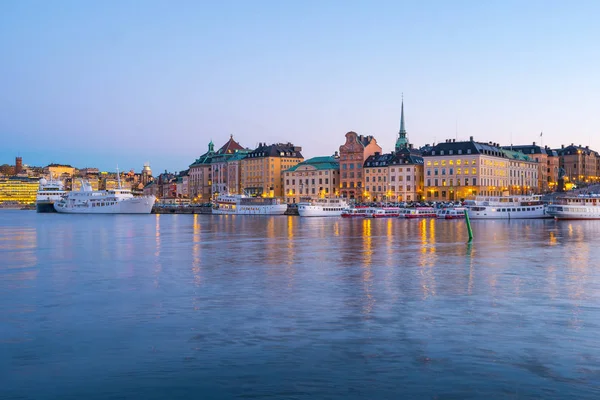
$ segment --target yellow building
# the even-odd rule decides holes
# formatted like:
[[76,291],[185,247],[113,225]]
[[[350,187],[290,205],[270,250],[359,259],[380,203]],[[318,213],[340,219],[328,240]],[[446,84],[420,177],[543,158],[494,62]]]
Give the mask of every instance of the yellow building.
[[34,204],[36,200],[36,196],[40,182],[36,179],[20,178],[0,179],[0,204],[4,203],[7,204]]
[[326,156],[324,157],[315,157],[300,163],[284,171],[284,186],[285,198],[287,203],[297,203],[303,200],[322,198],[334,198],[339,196],[339,190],[338,190],[340,179],[339,160],[332,156]]
[[250,195],[273,197],[282,197],[284,194],[284,178],[282,172],[291,168],[304,160],[301,153],[301,148],[290,143],[285,144],[281,143],[269,145],[262,143],[256,149],[248,153],[245,158],[241,160],[241,180],[242,190]]
[[68,178],[74,176],[75,168],[69,165],[51,164],[45,167],[45,174],[49,174],[55,178]]

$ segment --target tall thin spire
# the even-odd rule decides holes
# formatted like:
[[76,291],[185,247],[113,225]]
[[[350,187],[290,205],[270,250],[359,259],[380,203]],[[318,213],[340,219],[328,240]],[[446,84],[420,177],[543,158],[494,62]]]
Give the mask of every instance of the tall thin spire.
[[402,93],[401,114],[400,127],[398,139],[397,139],[395,148],[397,152],[398,151],[403,148],[409,147],[408,146],[408,140],[406,134],[405,123],[404,114],[403,99],[403,95]]

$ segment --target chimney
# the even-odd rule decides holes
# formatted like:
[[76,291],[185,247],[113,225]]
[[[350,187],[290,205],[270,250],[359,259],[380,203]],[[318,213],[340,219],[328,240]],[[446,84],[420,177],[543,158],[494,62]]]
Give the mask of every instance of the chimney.
[[374,154],[375,156],[379,156],[381,154],[379,152],[375,152]]
[[474,140],[473,141],[473,136],[470,136],[470,141],[473,142]]
[[586,147],[586,150],[589,150],[589,145],[586,145],[585,149]]
[[456,139],[452,139],[452,142],[455,143],[456,141]]
[[533,145],[534,146],[536,146],[536,142],[534,140]]
[[563,143],[561,146],[561,149],[564,149],[565,147],[565,146]]

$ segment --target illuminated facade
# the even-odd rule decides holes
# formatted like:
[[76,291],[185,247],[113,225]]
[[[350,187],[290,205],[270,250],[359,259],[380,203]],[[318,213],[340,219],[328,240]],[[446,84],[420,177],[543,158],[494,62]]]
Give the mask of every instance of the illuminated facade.
[[579,184],[584,183],[594,183],[600,181],[600,157],[596,151],[589,149],[589,146],[581,147],[572,144],[568,146],[562,146],[562,148],[557,150],[560,159],[559,163],[561,168],[565,170],[565,179],[573,183]]
[[36,196],[39,186],[39,181],[36,179],[21,178],[13,177],[6,179],[0,179],[0,204],[4,203],[9,204],[24,204],[22,205],[30,204],[34,204],[36,200]]
[[549,148],[548,146],[542,147],[533,142],[533,145],[525,145],[503,146],[502,148],[506,150],[511,150],[518,151],[530,157],[533,161],[537,162],[538,170],[538,189],[542,194],[551,191],[556,190],[558,181],[559,163],[559,159],[557,151]]
[[472,137],[469,141],[458,142],[451,140],[438,144],[425,151],[423,155],[425,166],[424,186],[426,199],[432,201],[454,201],[477,195],[499,196],[510,192],[517,193],[524,193],[537,192],[538,177],[537,173],[538,167],[536,163],[521,153],[506,151],[502,149],[495,143],[483,143],[475,142]]
[[[240,158],[234,156],[240,152],[244,154],[250,151],[245,149],[233,139],[233,134],[230,138],[213,156],[211,160],[212,192],[213,197],[219,194],[236,194],[239,190],[239,171],[234,168],[229,168],[229,162]],[[239,166],[239,162],[235,164]]]
[[387,154],[381,154],[377,153],[367,158],[364,165],[365,181],[365,186],[364,199],[367,201],[417,201],[422,199],[424,193],[423,180],[424,162],[422,157],[415,151],[409,147],[401,148],[396,152]]
[[241,186],[243,191],[248,194],[254,196],[283,197],[284,193],[284,184],[283,171],[287,170],[298,164],[304,160],[301,152],[302,148],[294,145],[288,142],[268,145],[262,142],[258,147],[247,154],[241,161]]
[[287,203],[296,203],[303,201],[319,198],[333,198],[339,196],[339,158],[334,156],[326,156],[324,157],[315,157],[302,162],[291,168],[284,171],[284,185],[285,199]]

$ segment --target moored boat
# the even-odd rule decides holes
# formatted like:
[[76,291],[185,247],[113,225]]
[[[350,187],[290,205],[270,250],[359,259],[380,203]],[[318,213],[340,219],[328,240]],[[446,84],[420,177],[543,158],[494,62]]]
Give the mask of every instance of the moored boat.
[[233,195],[227,194],[225,195],[219,195],[215,201],[212,213],[219,215],[283,215],[287,210],[288,206],[278,198],[262,197],[253,197],[242,194]]
[[55,210],[60,213],[77,214],[150,214],[156,199],[154,195],[134,197],[130,190],[124,189],[120,187],[120,180],[118,189],[106,190],[93,190],[89,182],[82,180],[81,189],[69,192],[53,204]]
[[302,202],[298,203],[298,212],[301,217],[320,217],[341,216],[342,212],[348,208],[348,204],[344,199],[336,198],[322,198],[306,202]]
[[38,191],[36,195],[36,212],[41,213],[55,212],[54,203],[59,200],[68,193],[64,188],[62,180],[58,180],[51,178],[48,180],[44,178],[40,179]]
[[372,209],[371,207],[365,206],[357,206],[353,207],[350,207],[345,210],[340,214],[344,218],[355,218],[359,217],[361,218],[365,217],[368,211]]
[[467,209],[470,219],[533,219],[550,218],[551,216],[546,213],[546,208],[539,195],[512,195],[508,196],[493,197],[491,196],[478,196],[473,199],[466,200],[464,204]]
[[402,209],[397,207],[382,207],[380,208],[373,208],[367,211],[365,217],[374,218],[382,218],[399,217]]
[[434,207],[416,207],[414,208],[406,208],[401,210],[399,217],[402,218],[412,219],[419,218],[436,218],[436,213]]
[[589,195],[567,196],[557,199],[557,203],[548,205],[546,211],[548,215],[558,220],[595,220],[600,219],[600,195],[596,194]]
[[461,219],[465,218],[465,208],[457,207],[455,208],[445,208],[441,209],[436,213],[436,217],[439,219]]

